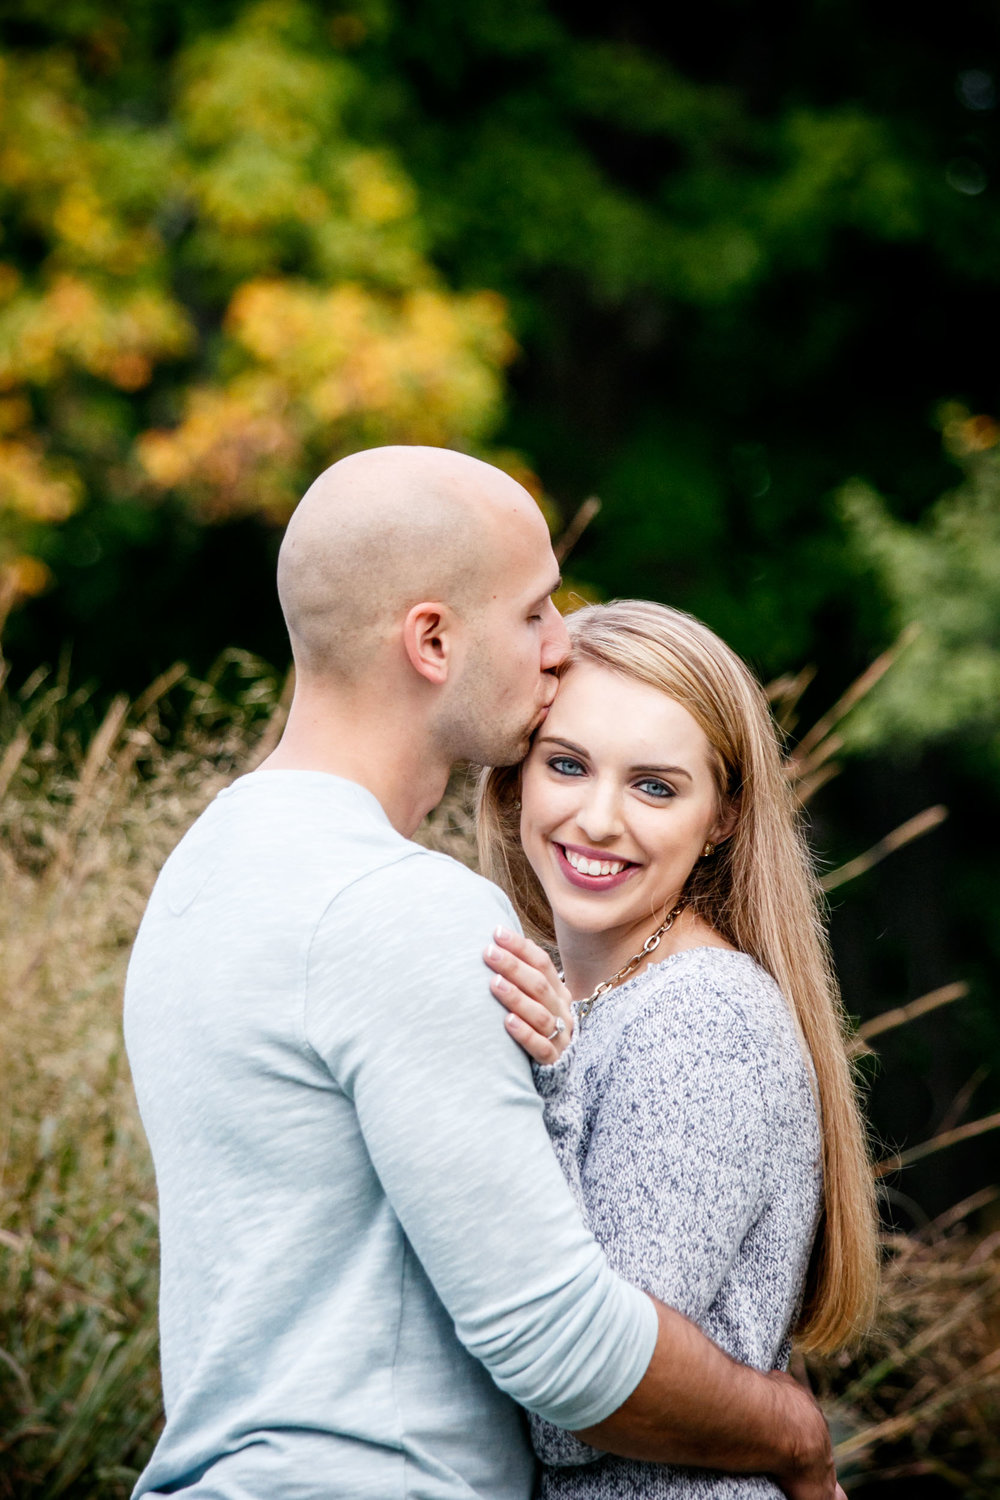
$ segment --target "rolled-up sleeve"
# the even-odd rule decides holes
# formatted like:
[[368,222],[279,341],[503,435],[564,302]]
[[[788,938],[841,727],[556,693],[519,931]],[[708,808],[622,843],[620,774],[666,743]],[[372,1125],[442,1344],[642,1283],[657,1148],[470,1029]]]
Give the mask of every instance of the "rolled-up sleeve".
[[315,930],[306,977],[305,1026],[309,1042],[354,1104],[363,1137],[389,1203],[455,1326],[458,1337],[512,1399],[561,1427],[582,1428],[601,1421],[627,1399],[647,1369],[657,1337],[656,1311],[648,1297],[616,1276],[578,1214],[548,1139],[527,1059],[505,1031],[503,1010],[492,997],[482,951],[498,922],[514,925],[513,913],[498,890],[444,856],[415,853],[347,888]]

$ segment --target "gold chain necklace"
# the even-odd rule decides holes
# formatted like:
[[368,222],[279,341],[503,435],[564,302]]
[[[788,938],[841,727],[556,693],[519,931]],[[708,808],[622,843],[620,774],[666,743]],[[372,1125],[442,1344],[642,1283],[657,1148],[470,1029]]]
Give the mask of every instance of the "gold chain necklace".
[[600,983],[589,996],[577,1003],[576,1012],[580,1021],[587,1017],[596,1002],[626,978],[630,976],[643,960],[658,947],[664,935],[670,930],[679,914],[683,911],[688,902],[682,898],[645,942],[641,950],[628,960],[626,964],[613,975]]

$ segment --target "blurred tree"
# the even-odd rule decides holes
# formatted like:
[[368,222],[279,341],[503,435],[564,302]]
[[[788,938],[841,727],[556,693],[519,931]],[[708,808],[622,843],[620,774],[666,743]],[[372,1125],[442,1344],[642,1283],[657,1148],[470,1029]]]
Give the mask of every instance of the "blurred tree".
[[840,504],[862,560],[869,565],[890,606],[894,625],[919,628],[897,664],[848,720],[849,744],[858,749],[896,745],[912,749],[933,740],[961,733],[989,743],[1000,767],[1000,451],[1000,424],[953,404],[943,412],[944,442],[964,471],[963,483],[942,497],[915,526],[895,519],[873,488],[857,482],[844,488]]
[[[573,562],[591,584],[673,599],[702,613],[771,672],[837,641],[858,666],[882,627],[877,603],[856,599],[856,572],[833,498],[846,473],[863,473],[912,519],[948,482],[926,414],[942,398],[957,394],[988,410],[997,398],[990,341],[977,335],[998,300],[1000,216],[990,180],[995,158],[996,16],[984,0],[962,0],[950,23],[846,0],[809,7],[722,0],[681,16],[630,0],[612,9],[557,0],[428,0],[416,10],[399,0],[206,0],[116,8],[102,0],[55,8],[34,0],[3,0],[7,64],[2,165],[4,343],[26,347],[10,366],[5,441],[21,518],[7,552],[41,557],[59,585],[16,623],[12,644],[33,653],[86,626],[113,674],[122,609],[150,601],[127,590],[138,568],[166,611],[183,583],[210,649],[255,626],[240,580],[253,572],[257,599],[273,547],[253,520],[206,533],[205,520],[282,514],[308,474],[345,447],[393,436],[480,445],[494,430],[510,340],[492,290],[507,301],[523,358],[514,366],[503,442],[530,455],[566,511],[593,489],[605,504]],[[235,557],[228,614],[205,583],[223,555]],[[280,652],[279,630],[247,643]],[[24,589],[45,575],[19,564]],[[151,655],[172,653],[165,626]]]
[[[845,746],[854,758],[853,772],[820,817],[818,830],[827,847],[845,848],[844,830],[887,828],[928,804],[943,800],[951,813],[945,828],[894,858],[893,880],[864,879],[835,916],[834,933],[845,990],[855,1008],[871,1007],[880,993],[912,996],[961,975],[973,988],[959,1015],[930,1017],[897,1044],[896,1063],[874,1082],[875,1112],[891,1141],[913,1141],[958,1118],[973,1099],[984,1110],[1000,1108],[1000,1014],[995,1003],[1000,941],[996,920],[998,892],[995,842],[988,830],[997,823],[1000,737],[1000,425],[951,402],[939,414],[945,450],[959,470],[960,479],[916,521],[901,520],[872,486],[857,480],[841,490],[840,506],[865,594],[885,610],[885,638],[906,630],[910,638],[890,670],[842,724]],[[920,1202],[943,1206],[959,1184],[967,1190],[989,1170],[989,1147],[972,1143],[918,1170]]]
[[689,605],[772,672],[822,649],[829,633],[859,666],[882,622],[874,605],[858,629],[855,573],[832,497],[845,474],[860,472],[898,496],[904,514],[917,514],[948,482],[928,416],[941,397],[964,392],[988,410],[996,400],[994,363],[983,329],[998,301],[1000,215],[993,190],[996,16],[981,0],[964,0],[943,29],[935,16],[864,8],[850,0],[808,7],[724,0],[683,13],[630,1],[611,8],[549,0],[473,0],[460,8],[431,0],[417,25],[393,23],[371,45],[403,92],[386,119],[421,189],[433,254],[452,277],[494,286],[510,299],[525,357],[514,369],[509,433],[565,502],[594,488],[605,503],[574,564],[612,593],[644,593]]
[[[489,434],[499,416],[503,367],[514,352],[503,302],[494,292],[451,292],[425,257],[413,184],[391,151],[358,143],[344,124],[345,108],[365,81],[337,52],[317,12],[292,0],[264,0],[243,8],[229,28],[182,45],[171,59],[161,107],[149,122],[102,89],[66,48],[12,49],[0,62],[0,201],[4,232],[0,270],[0,593],[30,595],[84,573],[76,592],[77,615],[91,615],[102,645],[120,628],[120,584],[133,544],[170,541],[170,529],[251,516],[282,522],[315,472],[339,456],[367,444],[394,441],[474,446]],[[128,37],[104,15],[97,36]]]

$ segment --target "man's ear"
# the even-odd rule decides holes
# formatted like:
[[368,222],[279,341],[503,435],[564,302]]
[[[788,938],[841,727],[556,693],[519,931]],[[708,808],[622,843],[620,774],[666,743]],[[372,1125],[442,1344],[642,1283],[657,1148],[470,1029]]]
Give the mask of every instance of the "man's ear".
[[455,617],[453,611],[445,604],[438,602],[421,602],[411,607],[404,620],[402,638],[404,650],[413,669],[428,682],[438,687],[447,681],[455,644]]

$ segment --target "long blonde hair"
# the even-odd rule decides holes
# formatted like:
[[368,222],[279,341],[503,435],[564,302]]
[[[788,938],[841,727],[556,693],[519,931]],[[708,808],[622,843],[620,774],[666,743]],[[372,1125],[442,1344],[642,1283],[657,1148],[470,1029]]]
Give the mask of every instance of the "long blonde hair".
[[[823,1145],[823,1210],[810,1265],[797,1339],[805,1350],[827,1352],[853,1342],[871,1322],[877,1293],[878,1269],[874,1184],[848,1051],[847,1028],[828,948],[823,901],[785,771],[777,732],[763,690],[740,658],[704,624],[680,611],[645,600],[584,607],[566,620],[573,649],[564,670],[586,660],[663,691],[690,712],[709,739],[721,809],[738,811],[734,831],[709,858],[698,860],[684,889],[690,908],[733,946],[751,956],[773,976],[792,1010],[815,1068]],[[477,827],[482,872],[508,892],[528,933],[548,946],[555,944],[551,915],[542,890],[524,854],[519,837],[520,766],[485,770],[479,785]]]

